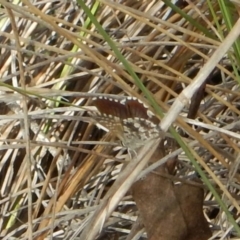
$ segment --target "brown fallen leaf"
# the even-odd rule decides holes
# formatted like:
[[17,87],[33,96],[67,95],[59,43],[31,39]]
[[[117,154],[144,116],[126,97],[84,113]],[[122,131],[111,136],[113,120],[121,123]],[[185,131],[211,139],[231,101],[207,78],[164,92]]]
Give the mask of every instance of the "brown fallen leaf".
[[161,166],[153,173],[148,174],[145,178],[135,183],[132,188],[133,192],[133,197],[136,202],[143,225],[144,224],[147,234],[149,240],[159,239],[160,240],[202,240],[207,239],[211,236],[211,232],[207,222],[204,217],[202,208],[203,204],[204,192],[202,188],[183,183],[175,186],[170,179],[160,176],[161,173],[167,173],[166,166]]

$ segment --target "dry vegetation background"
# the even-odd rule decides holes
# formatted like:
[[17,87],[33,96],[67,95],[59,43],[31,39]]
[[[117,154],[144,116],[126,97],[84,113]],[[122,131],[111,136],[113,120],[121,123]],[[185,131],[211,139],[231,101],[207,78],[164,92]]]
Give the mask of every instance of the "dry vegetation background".
[[117,98],[124,96],[134,96],[142,100],[160,117],[162,111],[169,116],[174,112],[170,109],[174,102],[183,99],[178,97],[191,84],[198,73],[228,35],[239,17],[239,1],[176,1],[171,6],[171,1],[145,0],[101,1],[8,1],[0,0],[0,77],[0,115],[0,239],[127,239],[199,240],[206,239],[240,239],[239,216],[239,165],[240,161],[239,138],[239,108],[239,67],[240,61],[239,42],[235,43],[214,67],[187,102],[178,117],[167,118],[176,131],[173,138],[166,137],[158,143],[150,143],[130,156],[114,135],[99,128],[87,112],[93,110],[92,97],[102,95]]

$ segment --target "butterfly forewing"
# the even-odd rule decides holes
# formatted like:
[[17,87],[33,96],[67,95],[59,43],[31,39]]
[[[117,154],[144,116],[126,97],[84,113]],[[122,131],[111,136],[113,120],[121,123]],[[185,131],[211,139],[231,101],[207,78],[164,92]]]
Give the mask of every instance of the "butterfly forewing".
[[159,124],[160,122],[158,118],[142,103],[138,99],[134,98],[128,97],[120,101],[109,98],[100,97],[94,99],[93,103],[97,108],[99,112],[94,114],[95,120],[108,129],[121,140],[124,146],[134,149],[145,144],[147,140],[157,138],[163,135],[162,131]]

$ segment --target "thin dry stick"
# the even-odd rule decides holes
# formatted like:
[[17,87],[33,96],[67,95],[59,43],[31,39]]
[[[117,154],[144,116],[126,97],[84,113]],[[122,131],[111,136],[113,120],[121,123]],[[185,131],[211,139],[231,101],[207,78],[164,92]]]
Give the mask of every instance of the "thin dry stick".
[[[24,96],[22,96],[22,105],[24,116],[24,123],[22,127],[23,136],[26,141],[26,158],[28,166],[28,224],[28,230],[26,233],[29,239],[33,239],[32,212],[32,189],[31,168],[31,150],[30,141],[29,126],[28,113],[27,102],[27,98]],[[15,41],[17,52],[19,62],[20,76],[20,80],[22,88],[25,90],[26,88],[25,82],[26,82],[24,74],[23,60],[21,52],[21,46],[20,44],[18,30],[16,25],[14,16],[11,9],[10,9],[6,7],[6,9],[9,15],[11,22],[15,38]]]
[[108,193],[104,198],[102,202],[99,206],[96,212],[92,216],[90,221],[83,231],[81,235],[80,240],[90,240],[95,239],[96,235],[100,232],[103,226],[105,221],[110,215],[114,209],[115,209],[119,202],[126,193],[131,186],[154,152],[159,142],[159,141],[155,142],[151,141],[143,147],[139,153],[137,154],[137,158],[133,159],[126,167],[123,172],[120,173],[118,178],[108,192]]

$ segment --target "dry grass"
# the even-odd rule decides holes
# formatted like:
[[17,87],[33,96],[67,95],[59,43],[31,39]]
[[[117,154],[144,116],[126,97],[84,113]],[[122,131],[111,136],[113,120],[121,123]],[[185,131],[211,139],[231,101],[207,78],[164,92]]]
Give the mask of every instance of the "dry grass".
[[[85,5],[97,7],[92,12],[140,79],[138,83],[109,46],[100,30],[91,22],[81,7],[74,2],[61,1],[51,2],[47,1],[31,2],[24,0],[17,4],[1,1],[0,36],[1,52],[0,115],[0,156],[1,196],[0,200],[1,220],[0,239],[83,239],[93,226],[102,232],[97,239],[129,239],[130,231],[133,236],[133,223],[137,221],[138,212],[135,202],[129,190],[136,176],[141,176],[145,164],[152,155],[146,149],[138,152],[138,166],[130,162],[128,167],[122,169],[123,164],[129,159],[128,153],[122,148],[116,148],[118,141],[111,133],[106,133],[95,125],[94,120],[87,114],[87,110],[94,110],[91,102],[92,96],[107,95],[117,97],[130,95],[137,97],[149,105],[153,104],[154,111],[159,113],[152,99],[146,98],[139,89],[139,82],[150,92],[159,106],[167,113],[181,91],[186,88],[219,46],[227,32],[225,24],[218,27],[209,11],[207,2],[200,5],[185,1],[178,7],[193,20],[186,19],[180,14],[173,11],[162,1],[108,1],[100,0],[100,4],[88,1]],[[227,213],[221,210],[212,192],[204,186],[205,191],[204,212],[212,231],[213,239],[235,239],[239,230],[233,228],[232,221],[239,222],[238,210],[239,176],[239,98],[238,54],[235,47],[216,66],[203,85],[191,99],[191,106],[187,105],[181,112],[182,116],[194,119],[195,130],[179,116],[174,127],[188,134],[182,135],[202,169],[208,170],[205,175],[231,213],[232,219],[226,217]],[[178,163],[175,169],[175,176],[166,176],[177,181],[181,178],[190,179],[195,171],[189,157],[179,147],[172,149],[168,145],[165,155],[144,171],[151,171],[164,162],[178,155]],[[91,219],[92,213],[99,211],[98,206],[104,206],[105,213],[101,207],[101,212],[96,219]],[[140,235],[144,239],[146,234],[143,228],[135,236]],[[212,5],[214,12],[220,11],[217,3]],[[234,11],[232,16],[236,19],[238,11]],[[113,202],[108,202],[103,202],[110,198]],[[123,182],[114,181],[121,178]]]

